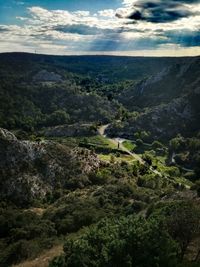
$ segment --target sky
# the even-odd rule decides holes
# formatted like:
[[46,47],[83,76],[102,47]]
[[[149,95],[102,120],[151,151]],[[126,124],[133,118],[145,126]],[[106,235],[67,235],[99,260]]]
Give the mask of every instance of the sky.
[[200,0],[5,0],[0,0],[0,52],[28,52],[44,54],[70,55],[89,54],[99,54],[137,56],[189,56],[200,55]]

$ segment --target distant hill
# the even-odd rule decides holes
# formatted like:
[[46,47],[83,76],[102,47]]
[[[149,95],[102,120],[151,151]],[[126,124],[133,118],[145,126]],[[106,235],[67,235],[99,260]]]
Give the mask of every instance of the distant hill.
[[124,125],[118,131],[115,127],[109,132],[111,133],[125,137],[133,138],[135,132],[140,131],[149,131],[153,139],[169,139],[180,133],[185,136],[192,136],[196,134],[200,131],[200,110],[199,106],[200,100],[200,57],[194,58],[183,58],[167,67],[161,68],[156,74],[144,79],[125,90],[115,98],[129,111],[138,111],[140,115],[136,118],[129,118]]
[[[200,57],[171,58],[129,57],[103,56],[56,56],[21,53],[2,53],[0,57],[0,126],[9,129],[22,129],[27,131],[60,125],[85,124],[105,124],[121,118],[125,123],[120,131],[115,127],[110,129],[110,134],[132,137],[136,131],[144,130],[151,132],[153,138],[170,138],[179,133],[190,135],[199,130],[199,97]],[[136,121],[132,115],[120,117],[121,108],[127,113],[137,111],[139,115]]]
[[15,69],[19,73],[27,72],[29,70],[39,69],[39,68],[48,66],[49,69],[54,70],[63,70],[74,73],[79,74],[91,76],[93,78],[100,78],[103,74],[110,82],[114,82],[125,79],[136,80],[144,78],[157,73],[163,68],[176,63],[180,63],[185,60],[187,61],[189,58],[155,57],[135,57],[113,56],[58,56],[44,55],[24,53],[2,53],[0,56],[0,63],[1,69],[4,65],[8,70]]
[[[12,53],[10,54],[0,54],[0,126],[9,129],[22,129],[28,131],[45,127],[61,125],[65,124],[69,125],[76,123],[94,123],[99,121],[105,123],[113,120],[116,112],[116,105],[112,105],[106,97],[100,96],[95,92],[95,88],[90,91],[86,90],[85,75],[81,76],[79,72],[75,73],[69,72],[71,68],[76,69],[76,57],[60,57],[46,56],[18,53]],[[89,65],[84,59],[80,58],[83,62],[79,64],[80,68],[84,70],[84,65]],[[88,85],[93,88],[91,79]]]

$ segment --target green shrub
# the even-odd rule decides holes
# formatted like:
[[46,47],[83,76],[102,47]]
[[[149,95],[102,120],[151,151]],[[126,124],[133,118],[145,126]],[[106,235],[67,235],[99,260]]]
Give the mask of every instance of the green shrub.
[[137,139],[136,141],[136,145],[139,147],[143,145],[143,141],[141,139]]
[[158,141],[154,141],[152,144],[152,148],[154,149],[163,148],[163,144],[162,143]]
[[118,220],[103,220],[94,227],[90,227],[86,233],[78,238],[67,240],[64,247],[65,257],[65,262],[63,266],[68,267],[86,266],[105,267],[109,267],[113,266],[120,267],[132,266],[151,267],[159,266],[166,267],[176,267],[177,265],[178,247],[165,230],[164,224],[160,221],[151,220],[147,221],[142,218],[137,218],[129,217],[127,218],[121,218]]
[[65,265],[65,257],[63,256],[60,256],[56,257],[50,262],[49,267],[64,267]]

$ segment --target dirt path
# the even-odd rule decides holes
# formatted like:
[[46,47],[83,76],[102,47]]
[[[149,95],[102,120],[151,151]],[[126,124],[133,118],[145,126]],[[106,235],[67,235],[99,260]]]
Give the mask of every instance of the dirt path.
[[130,151],[126,148],[124,147],[123,142],[124,140],[120,138],[108,138],[106,134],[105,133],[106,129],[108,128],[110,124],[106,124],[108,125],[104,125],[100,127],[99,127],[98,131],[99,135],[100,135],[107,138],[108,140],[116,146],[117,149],[119,145],[119,149],[120,149],[126,152],[133,157],[142,164],[144,164],[145,163],[141,157],[134,153]]
[[[108,125],[102,125],[98,130],[98,134],[106,138],[118,148],[119,145],[119,149],[120,149],[126,152],[130,155],[136,160],[142,164],[144,165],[145,163],[145,161],[137,154],[131,151],[124,147],[123,142],[127,139],[117,138],[109,138],[105,133],[106,129],[108,128],[110,124],[106,124]],[[159,171],[155,170],[150,166],[150,170],[154,173],[160,176],[161,178],[162,174]],[[128,139],[127,141],[129,141]]]
[[98,134],[104,137],[106,137],[106,136],[105,132],[107,128],[108,128],[110,124],[106,124],[108,125],[103,125],[99,127],[97,131],[98,131]]
[[175,154],[175,152],[173,152],[171,159],[171,163],[175,163],[179,168],[187,172],[194,172],[194,169],[191,169],[183,167],[180,165],[176,163],[176,159],[174,158],[179,154]]
[[63,245],[58,245],[49,250],[45,252],[41,255],[36,258],[37,259],[32,260],[28,260],[24,262],[17,265],[11,266],[14,267],[47,267],[49,266],[49,262],[55,257],[60,255],[63,251]]
[[[119,138],[109,138],[105,133],[106,129],[111,125],[109,124],[105,125],[102,125],[98,130],[98,134],[106,138],[118,148],[118,144],[119,145],[119,149],[124,151],[128,153],[127,154],[131,155],[134,159],[135,160],[139,161],[140,163],[144,165],[145,163],[145,161],[137,154],[128,150],[128,149],[124,147],[123,143],[125,140],[130,141],[132,140],[130,140]],[[162,175],[159,171],[152,168],[152,166],[150,166],[150,171],[159,176],[162,177]],[[184,185],[187,190],[188,188],[188,191],[191,187],[187,185]],[[193,170],[182,168],[186,171],[193,171]]]

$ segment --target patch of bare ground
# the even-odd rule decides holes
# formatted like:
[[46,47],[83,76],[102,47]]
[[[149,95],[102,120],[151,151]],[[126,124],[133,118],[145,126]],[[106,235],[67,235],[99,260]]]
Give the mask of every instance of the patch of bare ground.
[[36,207],[24,210],[25,212],[30,211],[40,216],[42,216],[45,211],[45,209],[41,208],[34,208]]
[[63,245],[60,245],[56,246],[47,251],[46,251],[35,259],[33,260],[28,260],[24,262],[17,265],[13,265],[12,267],[47,267],[49,266],[49,262],[55,257],[58,256],[63,253]]

